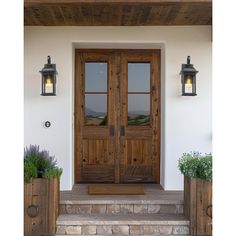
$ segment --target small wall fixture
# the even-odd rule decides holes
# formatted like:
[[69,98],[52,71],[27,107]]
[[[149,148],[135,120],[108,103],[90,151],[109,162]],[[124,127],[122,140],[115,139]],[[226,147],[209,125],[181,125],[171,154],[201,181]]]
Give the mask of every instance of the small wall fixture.
[[196,75],[198,72],[193,66],[193,64],[190,64],[190,56],[188,56],[187,59],[187,64],[182,64],[182,69],[180,73],[181,77],[182,87],[182,96],[196,96]]
[[43,69],[39,72],[42,74],[42,91],[41,95],[44,96],[55,96],[56,94],[56,77],[57,73],[56,68],[56,64],[51,64],[51,58],[49,55],[47,58],[47,64],[45,64]]

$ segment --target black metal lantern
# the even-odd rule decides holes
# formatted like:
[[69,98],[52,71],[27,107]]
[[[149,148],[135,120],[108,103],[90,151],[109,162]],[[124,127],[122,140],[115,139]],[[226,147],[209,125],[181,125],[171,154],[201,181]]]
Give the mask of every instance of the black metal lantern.
[[47,64],[45,64],[43,69],[39,72],[42,74],[42,91],[41,95],[44,96],[55,96],[56,94],[56,77],[57,73],[56,68],[56,64],[51,64],[51,58],[49,55],[47,58]]
[[182,69],[180,73],[181,77],[182,87],[182,96],[196,96],[196,75],[198,72],[193,66],[193,64],[190,64],[190,56],[188,56],[187,59],[187,64],[182,64]]

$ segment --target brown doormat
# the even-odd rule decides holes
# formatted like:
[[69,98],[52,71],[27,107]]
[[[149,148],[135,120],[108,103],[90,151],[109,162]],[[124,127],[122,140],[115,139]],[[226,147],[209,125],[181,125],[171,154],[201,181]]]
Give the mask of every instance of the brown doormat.
[[123,184],[122,184],[92,184],[88,185],[88,194],[93,195],[144,195],[144,186],[142,185]]

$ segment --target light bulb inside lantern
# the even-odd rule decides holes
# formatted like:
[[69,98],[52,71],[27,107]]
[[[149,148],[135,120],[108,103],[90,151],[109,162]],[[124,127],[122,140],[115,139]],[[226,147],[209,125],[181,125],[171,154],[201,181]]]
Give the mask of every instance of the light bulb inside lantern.
[[192,87],[193,89],[192,83],[192,79],[189,75],[185,81],[185,93],[192,93]]
[[53,93],[53,86],[52,79],[48,76],[46,79],[45,88],[45,92],[48,93]]

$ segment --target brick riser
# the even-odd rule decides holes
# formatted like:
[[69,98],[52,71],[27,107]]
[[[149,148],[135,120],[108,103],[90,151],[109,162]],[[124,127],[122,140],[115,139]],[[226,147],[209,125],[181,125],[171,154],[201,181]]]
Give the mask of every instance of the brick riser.
[[183,205],[181,204],[61,204],[60,207],[60,214],[134,214],[141,214],[145,213],[154,214],[183,214]]

